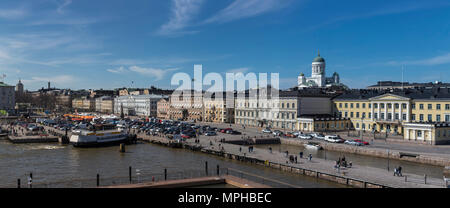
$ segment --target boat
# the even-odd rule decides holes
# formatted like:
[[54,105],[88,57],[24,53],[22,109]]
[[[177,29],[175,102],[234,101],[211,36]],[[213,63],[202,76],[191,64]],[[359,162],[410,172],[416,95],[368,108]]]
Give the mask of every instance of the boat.
[[91,129],[86,129],[76,130],[72,131],[72,135],[70,138],[70,143],[75,147],[99,147],[119,145],[123,143],[128,144],[136,143],[136,135],[130,135],[127,131],[118,129],[115,125],[106,124],[102,125],[96,125]]
[[322,148],[319,143],[311,142],[306,143],[308,144],[304,144],[304,147],[308,149],[315,150],[321,150]]

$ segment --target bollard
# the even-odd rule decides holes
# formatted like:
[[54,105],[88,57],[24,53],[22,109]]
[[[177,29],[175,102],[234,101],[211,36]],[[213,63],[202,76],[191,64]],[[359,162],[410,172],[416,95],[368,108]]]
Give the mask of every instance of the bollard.
[[167,179],[167,169],[164,169],[164,175],[166,181]]
[[407,182],[407,176],[405,176],[405,182]]
[[206,176],[208,176],[208,163],[206,160],[205,164],[205,168]]
[[122,153],[126,152],[125,151],[125,145],[126,144],[122,143],[120,145],[120,150],[118,150]]
[[428,183],[427,182],[427,175],[425,173],[424,178],[424,184]]
[[129,166],[129,177],[130,185],[132,182],[132,168],[133,167]]
[[21,188],[21,184],[20,177],[17,181],[17,185],[18,187],[16,188]]
[[30,174],[28,184],[29,184],[29,188],[32,188],[32,184],[33,176],[31,172]]
[[219,165],[217,165],[217,176],[219,176],[220,172]]
[[96,184],[98,188],[100,185],[100,177],[98,173],[97,176],[96,183],[98,184]]

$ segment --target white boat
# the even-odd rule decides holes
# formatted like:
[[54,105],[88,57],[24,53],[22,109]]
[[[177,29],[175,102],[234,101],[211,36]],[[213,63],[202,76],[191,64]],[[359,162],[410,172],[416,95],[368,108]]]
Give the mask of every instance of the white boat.
[[75,147],[96,147],[107,146],[118,145],[122,143],[132,143],[136,141],[136,137],[129,135],[125,130],[120,130],[114,125],[96,125],[93,130],[77,130],[72,132],[72,136],[70,138],[70,143]]
[[308,149],[315,150],[320,150],[323,148],[319,145],[321,144],[315,143],[306,143],[308,144],[304,144],[304,147]]

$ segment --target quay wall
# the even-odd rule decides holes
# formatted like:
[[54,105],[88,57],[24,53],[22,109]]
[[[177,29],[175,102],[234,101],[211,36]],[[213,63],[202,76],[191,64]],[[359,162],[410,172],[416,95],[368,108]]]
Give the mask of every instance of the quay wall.
[[[317,178],[350,186],[360,188],[392,188],[386,185],[379,184],[339,175],[324,173],[319,171],[296,167],[291,166],[283,164],[266,161],[246,156],[242,156],[229,153],[224,151],[214,150],[204,148],[200,148],[196,145],[184,144],[183,143],[182,148],[198,151],[204,153],[226,158],[240,161],[245,162],[249,162],[256,165],[260,165],[287,172],[295,173]],[[144,141],[165,146],[170,146],[171,141],[163,137],[145,136]]]
[[[413,154],[406,154],[402,152],[393,150],[388,151],[384,149],[380,149],[365,147],[364,148],[353,146],[341,144],[337,144],[331,143],[321,142],[321,146],[326,150],[356,154],[376,157],[407,161],[424,164],[439,166],[443,167],[450,166],[450,160],[444,158],[417,154],[416,156]],[[286,139],[281,137],[281,143],[291,145],[302,146],[309,141]]]

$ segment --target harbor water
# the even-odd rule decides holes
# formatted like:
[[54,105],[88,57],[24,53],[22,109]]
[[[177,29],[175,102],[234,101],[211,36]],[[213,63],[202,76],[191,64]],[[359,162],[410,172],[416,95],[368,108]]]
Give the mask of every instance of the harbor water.
[[21,179],[23,188],[27,186],[27,178],[31,172],[33,176],[33,184],[60,183],[60,187],[84,187],[72,181],[88,180],[95,181],[97,173],[102,178],[127,178],[129,173],[129,166],[131,166],[134,178],[145,175],[162,174],[166,168],[168,172],[200,172],[205,170],[205,164],[207,160],[210,171],[214,175],[217,164],[222,168],[228,168],[246,172],[297,187],[314,188],[328,188],[347,187],[339,184],[310,177],[283,172],[273,169],[214,156],[182,149],[174,149],[146,143],[126,146],[126,153],[119,153],[119,147],[91,148],[75,148],[70,145],[50,144],[12,144],[5,140],[0,140],[0,164],[1,170],[0,187],[17,187],[17,179]]

